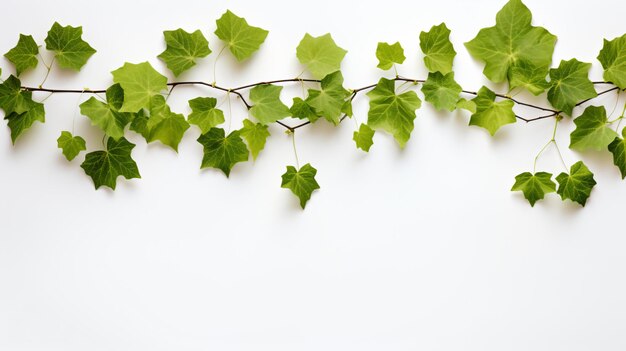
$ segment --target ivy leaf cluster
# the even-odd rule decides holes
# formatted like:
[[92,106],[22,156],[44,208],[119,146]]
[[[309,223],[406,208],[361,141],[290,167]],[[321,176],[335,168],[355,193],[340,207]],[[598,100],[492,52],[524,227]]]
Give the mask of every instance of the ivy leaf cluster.
[[[531,10],[520,0],[509,0],[495,16],[495,24],[479,30],[464,46],[483,66],[483,72],[488,81],[477,91],[464,89],[455,77],[454,62],[457,52],[451,40],[452,30],[443,22],[417,34],[421,56],[407,58],[401,42],[378,42],[372,53],[382,76],[373,84],[353,89],[346,87],[341,65],[348,52],[328,33],[317,35],[306,33],[295,47],[295,59],[305,70],[295,78],[271,80],[230,88],[212,82],[176,80],[167,78],[188,75],[201,60],[206,60],[213,54],[216,62],[222,52],[243,64],[260,50],[269,34],[268,30],[252,24],[228,9],[215,21],[217,42],[210,42],[201,30],[168,29],[163,31],[164,50],[152,56],[163,62],[169,72],[159,72],[148,58],[141,62],[126,62],[111,72],[113,84],[104,90],[43,88],[50,69],[80,70],[97,51],[83,39],[83,29],[55,22],[40,45],[33,35],[20,34],[16,45],[4,54],[16,72],[0,82],[0,102],[13,144],[37,122],[44,123],[46,112],[38,92],[91,94],[77,109],[102,135],[102,147],[89,151],[84,137],[62,130],[56,142],[61,154],[70,162],[84,155],[81,167],[92,180],[96,189],[103,187],[115,189],[120,176],[126,179],[141,178],[138,167],[132,155],[135,145],[127,139],[129,133],[136,133],[148,143],[159,143],[176,153],[188,130],[201,133],[197,140],[204,151],[198,167],[214,169],[230,178],[239,163],[257,160],[262,157],[267,141],[274,134],[274,127],[283,127],[292,138],[296,165],[287,165],[279,186],[292,191],[303,210],[319,187],[316,170],[309,162],[300,168],[294,135],[305,125],[321,123],[337,126],[347,117],[355,120],[352,136],[355,147],[364,152],[375,150],[380,138],[394,139],[400,149],[408,146],[423,101],[439,111],[446,111],[464,116],[469,126],[482,127],[491,137],[518,120],[529,122],[550,118],[555,122],[552,137],[536,156],[533,169],[517,175],[511,190],[522,194],[532,207],[551,193],[585,207],[596,183],[593,173],[581,159],[568,166],[559,148],[556,130],[560,123],[573,123],[575,127],[570,135],[569,148],[575,152],[609,152],[622,178],[626,177],[626,130],[619,130],[626,108],[616,117],[603,106],[590,104],[599,95],[626,90],[626,34],[604,42],[597,58],[603,69],[603,82],[593,82],[590,77],[592,63],[569,58],[552,67],[557,37],[545,28],[533,25]],[[173,111],[167,101],[177,86],[200,85],[208,91],[187,101],[188,111]],[[536,170],[537,158],[551,150],[558,152],[564,172]],[[41,60],[46,69],[45,81],[37,87],[26,87],[20,79],[32,74]],[[404,65],[423,64],[428,73],[425,79],[405,78],[400,73]],[[520,90],[545,98],[547,106],[522,102],[513,97]],[[283,95],[284,83],[302,84],[302,93],[288,101]],[[226,101],[229,105],[234,97],[248,110],[246,114],[235,114],[221,107]],[[367,114],[353,113],[353,103],[364,94],[369,104]],[[520,116],[519,104],[542,114],[535,116]],[[508,83],[509,91],[497,94],[497,83]],[[598,84],[609,88],[598,92]]]

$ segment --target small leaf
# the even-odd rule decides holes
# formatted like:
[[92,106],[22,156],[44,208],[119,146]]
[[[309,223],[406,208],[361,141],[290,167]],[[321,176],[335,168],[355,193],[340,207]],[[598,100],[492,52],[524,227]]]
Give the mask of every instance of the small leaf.
[[452,44],[449,39],[450,31],[444,23],[431,27],[430,32],[420,32],[420,47],[425,56],[423,61],[430,72],[441,72],[442,74],[446,74],[452,71],[453,61],[456,54]]
[[326,76],[321,82],[321,90],[309,89],[308,92],[308,96],[306,100],[309,106],[313,107],[318,116],[322,116],[329,121],[336,125],[340,122],[341,115],[343,111],[346,100],[350,95],[350,92],[343,87],[343,77],[341,71],[336,71]]
[[611,82],[623,90],[626,89],[626,33],[620,37],[617,37],[610,41],[604,39],[603,47],[597,58],[601,63],[604,69],[603,78],[607,81]]
[[567,61],[562,60],[558,68],[550,70],[550,88],[547,95],[549,102],[556,108],[570,115],[576,104],[584,100],[597,96],[593,83],[589,80],[588,75],[591,65],[590,63],[584,63],[574,59]]
[[135,145],[123,138],[118,139],[108,138],[106,150],[92,152],[87,154],[84,161],[81,165],[87,175],[91,177],[94,183],[96,189],[105,186],[115,190],[116,186],[117,177],[122,176],[127,179],[137,178],[141,178],[136,162],[131,158],[131,152]]
[[492,136],[504,125],[517,122],[513,109],[514,103],[509,100],[495,102],[495,93],[484,86],[479,91],[477,96],[472,100],[476,105],[476,112],[472,114],[468,125],[475,125],[487,129]]
[[249,92],[250,99],[254,104],[249,112],[263,124],[268,124],[289,116],[291,115],[289,109],[280,99],[280,94],[283,88],[284,87],[268,84],[264,84],[253,87]]
[[157,95],[152,98],[150,109],[150,114],[145,121],[145,125],[143,129],[139,128],[139,132],[144,136],[149,143],[158,140],[165,145],[170,146],[174,151],[178,152],[178,146],[184,134],[189,127],[189,125],[182,114],[173,113],[165,102],[165,98],[161,95]]
[[216,108],[217,99],[210,97],[199,97],[188,101],[189,105],[192,111],[188,118],[188,123],[196,125],[201,129],[202,134],[206,133],[211,129],[225,122],[224,114],[221,110]]
[[11,131],[11,135],[12,143],[15,144],[16,140],[37,121],[44,123],[45,121],[45,110],[43,104],[30,100],[27,110],[20,114],[13,112],[5,116],[5,119],[8,120],[8,126]]
[[197,30],[192,33],[188,33],[182,29],[178,29],[173,31],[163,31],[167,47],[165,51],[161,53],[158,57],[164,61],[169,69],[177,76],[194,66],[196,63],[196,59],[208,56],[211,52],[208,42],[200,30]]
[[258,50],[260,46],[265,40],[269,32],[259,27],[250,26],[244,18],[239,17],[228,9],[216,22],[217,26],[215,33],[218,38],[225,42],[231,52],[239,62],[251,57],[254,52]]
[[268,126],[260,123],[255,123],[247,119],[243,120],[243,128],[239,131],[241,131],[241,135],[246,142],[254,160],[258,157],[259,152],[263,150],[267,139],[270,135],[268,130]]
[[313,191],[321,188],[315,179],[317,171],[314,167],[307,163],[298,170],[292,166],[287,166],[287,171],[282,176],[282,180],[281,187],[283,188],[290,189],[300,200],[300,204],[303,210],[305,208],[306,204],[310,198]]
[[414,91],[408,91],[396,96],[395,91],[395,81],[384,78],[381,78],[375,88],[366,94],[369,98],[368,126],[376,130],[382,129],[393,135],[402,149],[408,140],[414,127],[415,111],[421,107],[421,101]]
[[401,64],[405,61],[406,57],[405,57],[403,49],[399,42],[392,44],[385,43],[380,41],[377,46],[376,52],[376,56],[379,61],[377,67],[383,70],[387,70],[391,68],[394,63]]
[[429,73],[428,77],[421,89],[425,96],[425,100],[433,105],[437,110],[441,110],[445,109],[449,111],[455,110],[457,106],[457,102],[459,101],[462,87],[455,82],[453,71],[444,75],[438,71],[433,73]]
[[72,69],[79,71],[86,63],[91,56],[97,52],[92,47],[82,39],[82,27],[61,26],[58,22],[55,22],[50,30],[45,40],[47,50],[55,51],[55,58],[60,67]]
[[21,89],[21,80],[12,75],[4,81],[0,86],[0,108],[2,108],[7,116],[12,113],[21,114],[27,111],[31,107],[33,102],[32,97],[32,93]]
[[607,125],[607,119],[605,107],[590,106],[585,109],[582,115],[574,119],[576,128],[570,135],[570,148],[579,151],[596,150],[598,151],[605,150],[610,143],[619,135]]
[[119,112],[137,112],[143,108],[149,108],[150,103],[153,96],[159,95],[162,91],[167,89],[167,78],[159,73],[147,62],[136,64],[126,63],[120,68],[112,72],[114,82],[120,84],[124,92],[124,102]]
[[80,105],[81,114],[85,115],[92,121],[92,125],[99,127],[105,134],[117,140],[124,136],[124,130],[126,126],[132,119],[132,114],[129,113],[119,112],[120,102],[123,101],[123,92],[119,84],[115,84],[107,89],[107,103],[103,103],[96,98],[92,97]]
[[38,63],[39,48],[31,35],[26,35],[20,34],[20,37],[16,46],[9,51],[4,55],[9,61],[15,65],[16,69],[16,75],[18,76],[25,71],[36,67]]
[[373,137],[376,132],[366,124],[361,124],[358,131],[353,132],[353,140],[355,141],[357,148],[359,148],[366,152],[369,152],[370,148],[373,144]]
[[515,183],[511,189],[511,191],[523,191],[524,196],[533,208],[536,201],[543,199],[545,194],[555,192],[556,190],[556,185],[552,180],[552,174],[545,172],[539,172],[532,174],[528,172],[524,172],[515,177]]
[[60,148],[68,161],[72,161],[80,152],[86,150],[86,142],[82,137],[78,136],[73,136],[70,132],[66,131],[62,131],[60,136],[57,140],[58,147]]
[[476,104],[475,102],[471,100],[467,100],[463,98],[462,98],[457,101],[456,107],[462,109],[466,110],[472,113],[472,114],[476,112]]
[[314,109],[307,101],[302,99],[298,97],[294,97],[292,105],[290,108],[290,112],[293,117],[301,119],[308,119],[312,123],[316,121],[319,117]]
[[220,169],[228,178],[235,163],[248,161],[249,152],[246,146],[240,136],[240,131],[234,131],[225,137],[225,131],[220,128],[212,128],[206,133],[201,135],[197,140],[204,148],[204,153],[201,168],[206,168],[208,167]]
[[296,51],[296,55],[300,62],[306,66],[307,68],[316,79],[321,79],[333,72],[340,70],[341,62],[348,51],[337,46],[329,33],[318,37],[313,37],[307,33],[300,42]]
[[616,137],[608,146],[608,150],[612,153],[613,157],[613,161],[620,171],[623,180],[626,176],[626,139],[624,139],[626,131],[626,127],[622,131],[623,138]]
[[584,207],[593,187],[597,184],[593,177],[593,173],[586,167],[582,161],[580,161],[571,166],[570,171],[570,175],[564,172],[558,175],[556,179],[559,185],[557,193],[561,196],[562,200],[569,199],[580,204],[580,205]]

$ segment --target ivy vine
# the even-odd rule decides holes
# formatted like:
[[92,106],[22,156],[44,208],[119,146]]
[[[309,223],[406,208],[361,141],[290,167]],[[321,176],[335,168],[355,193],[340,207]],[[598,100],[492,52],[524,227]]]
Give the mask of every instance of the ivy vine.
[[[0,83],[0,107],[4,110],[13,143],[36,122],[45,122],[44,98],[38,101],[32,97],[34,93],[72,93],[93,95],[79,106],[81,113],[103,132],[103,149],[86,153],[81,166],[97,188],[104,187],[115,189],[119,176],[129,179],[142,177],[131,153],[135,146],[124,137],[129,130],[140,134],[149,143],[158,141],[176,151],[185,132],[193,125],[202,132],[198,140],[204,151],[201,168],[218,168],[228,177],[235,164],[258,158],[270,133],[267,125],[277,123],[291,135],[295,152],[297,130],[312,123],[329,123],[336,125],[351,117],[353,100],[363,92],[369,99],[367,122],[358,125],[353,135],[356,147],[366,152],[372,148],[375,132],[384,132],[392,135],[402,149],[409,140],[423,99],[438,110],[467,110],[469,125],[483,127],[492,136],[506,125],[520,121],[529,122],[552,118],[555,124],[552,136],[535,157],[533,170],[516,175],[511,191],[521,191],[532,207],[549,192],[584,206],[596,182],[590,169],[581,160],[568,167],[562,157],[564,171],[556,176],[536,169],[537,159],[551,146],[561,155],[555,136],[560,122],[574,117],[575,130],[571,133],[569,147],[575,151],[597,150],[610,152],[622,178],[626,177],[626,129],[619,130],[626,108],[616,117],[611,118],[604,106],[588,105],[595,97],[614,92],[618,94],[626,89],[626,34],[606,41],[597,57],[604,70],[603,81],[591,81],[588,74],[592,64],[573,59],[561,61],[557,67],[551,69],[556,37],[543,27],[532,26],[532,12],[519,0],[509,0],[497,14],[495,26],[481,29],[465,46],[471,55],[484,63],[484,74],[492,83],[508,82],[509,90],[501,95],[484,86],[477,91],[464,90],[454,79],[453,64],[456,52],[449,38],[451,32],[443,22],[418,35],[425,65],[429,72],[425,80],[400,76],[396,68],[406,60],[401,43],[379,43],[375,52],[381,70],[394,70],[395,78],[382,78],[374,84],[354,89],[346,89],[340,68],[347,51],[337,45],[330,34],[314,37],[306,33],[296,49],[296,57],[307,69],[298,77],[259,82],[232,88],[205,81],[170,81],[147,62],[127,63],[112,72],[113,84],[106,89],[55,89],[44,86],[52,67],[79,71],[97,51],[82,39],[82,27],[63,26],[55,22],[44,40],[46,49],[53,52],[53,59],[47,63],[40,54],[40,47],[31,35],[20,34],[18,44],[4,55],[14,65],[15,73]],[[261,47],[269,31],[253,26],[229,10],[216,21],[215,34],[224,44],[217,57],[227,49],[237,61],[246,61]],[[178,29],[163,31],[166,48],[158,57],[177,76],[193,67],[197,61],[212,54],[209,43],[200,30],[191,33]],[[239,130],[224,129],[226,119],[214,96],[201,96],[188,101],[191,112],[188,116],[171,111],[166,101],[177,87],[186,85],[203,86],[210,90],[238,98],[250,113]],[[321,187],[316,180],[317,170],[308,163],[300,166],[296,153],[296,165],[288,165],[280,187],[290,189],[299,199],[304,209],[313,192]],[[68,131],[62,131],[57,144],[68,161],[72,161],[87,149],[85,139]],[[41,62],[48,69],[41,84],[35,87],[23,86],[19,78],[21,74],[36,67]],[[294,97],[290,107],[280,100],[283,84],[300,83],[303,87],[303,97]],[[537,96],[544,95],[550,107],[527,103],[514,98],[512,92],[525,90]],[[515,111],[516,105],[537,110],[537,116],[520,116]],[[588,104],[581,114],[573,117],[574,107]],[[312,87],[304,93],[304,83]],[[400,93],[399,84],[408,87]],[[415,90],[421,85],[421,98]]]

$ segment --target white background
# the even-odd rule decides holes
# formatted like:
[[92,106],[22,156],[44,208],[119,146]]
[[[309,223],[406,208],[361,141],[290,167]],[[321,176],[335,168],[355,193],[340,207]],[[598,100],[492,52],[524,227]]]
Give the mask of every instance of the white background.
[[[534,156],[550,137],[553,121],[504,126],[493,139],[481,128],[467,126],[467,113],[437,113],[427,103],[419,110],[411,140],[402,152],[391,137],[379,132],[369,155],[355,148],[351,137],[356,124],[348,119],[336,129],[323,122],[297,132],[299,161],[317,167],[320,186],[303,212],[291,192],[280,188],[281,174],[295,161],[289,138],[278,125],[257,161],[236,165],[228,180],[220,171],[199,169],[202,153],[195,126],[188,131],[177,153],[157,143],[148,145],[136,134],[128,132],[143,179],[118,182],[118,191],[97,190],[79,166],[85,155],[68,164],[55,144],[61,130],[73,130],[87,139],[90,151],[101,148],[101,132],[78,113],[78,95],[55,95],[46,100],[46,124],[37,124],[12,147],[6,126],[0,135],[0,350],[570,350],[626,350],[626,234],[622,226],[626,188],[608,152],[580,154],[568,150],[572,121],[563,121],[556,136],[568,166],[582,158],[595,174],[598,184],[584,209],[553,194],[531,208],[519,193],[509,192],[516,174],[532,170]],[[173,78],[156,56],[164,49],[163,29],[203,30],[214,53],[179,78],[212,81],[213,61],[222,44],[214,37],[215,21],[228,8],[271,33],[259,52],[245,64],[237,64],[227,51],[217,63],[217,83],[228,86],[295,76],[302,71],[294,50],[305,31],[315,36],[330,32],[338,44],[349,51],[342,65],[347,87],[354,88],[374,83],[381,74],[374,53],[378,41],[402,42],[408,60],[398,69],[403,76],[426,77],[418,44],[419,32],[443,21],[453,30],[451,38],[459,54],[455,61],[456,79],[470,91],[489,83],[481,76],[482,64],[471,59],[462,44],[474,37],[480,28],[491,26],[504,1],[429,1],[350,2],[188,1],[171,2],[109,0],[105,2],[4,0],[0,28],[0,52],[15,46],[19,33],[32,34],[40,45],[53,22],[84,26],[84,39],[99,51],[78,74],[54,68],[46,87],[103,88],[112,83],[110,72],[126,62],[150,61],[157,69]],[[593,64],[591,79],[601,80],[601,67],[595,58],[605,38],[611,39],[625,33],[623,1],[555,1],[527,0],[536,24],[544,26],[559,37],[554,63],[574,57]],[[187,100],[197,96],[224,96],[203,87],[178,88],[170,100],[173,110],[188,115]],[[563,169],[552,147],[540,160],[537,169],[559,174]],[[38,85],[46,72],[42,65],[23,76],[23,84]],[[355,101],[356,120],[366,121],[368,98],[360,94]],[[247,112],[233,99],[232,128],[238,128]],[[285,88],[285,103],[301,91],[297,84]],[[597,101],[615,107],[615,93]],[[7,60],[1,59],[4,78],[13,70]],[[545,96],[535,100],[522,94],[518,97],[546,105]],[[518,113],[535,117],[536,111],[517,109]],[[504,93],[505,86],[489,85]]]

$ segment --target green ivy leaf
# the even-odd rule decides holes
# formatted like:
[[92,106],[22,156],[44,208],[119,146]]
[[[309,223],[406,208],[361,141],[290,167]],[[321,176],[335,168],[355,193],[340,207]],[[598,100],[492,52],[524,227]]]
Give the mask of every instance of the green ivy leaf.
[[120,112],[137,112],[144,108],[149,108],[152,97],[159,95],[162,91],[167,89],[167,78],[159,73],[147,62],[136,64],[126,63],[120,68],[112,72],[114,82],[120,84],[124,92],[124,102]]
[[268,130],[268,126],[260,123],[255,123],[247,119],[243,119],[243,127],[240,131],[241,136],[246,142],[254,160],[256,159],[260,151],[264,149],[267,137],[271,136]]
[[584,207],[593,187],[597,184],[593,177],[593,173],[586,167],[582,161],[579,161],[570,167],[570,175],[564,172],[558,175],[556,179],[559,185],[557,193],[561,196],[562,200],[569,199],[580,204],[580,205]]
[[321,90],[309,89],[306,101],[315,111],[318,116],[322,116],[329,121],[336,125],[340,122],[341,115],[343,111],[346,100],[350,95],[350,92],[343,88],[343,82],[344,80],[341,71],[336,71],[326,76],[321,82]]
[[414,91],[408,91],[399,95],[395,94],[395,81],[384,78],[381,78],[375,88],[367,93],[370,100],[369,105],[368,120],[367,124],[372,128],[376,130],[381,129],[393,135],[402,149],[408,140],[414,127],[415,111],[421,107],[421,101]]
[[613,157],[613,161],[615,165],[620,171],[623,180],[626,176],[626,127],[622,131],[622,138],[616,137],[608,146],[608,150],[612,153]]
[[228,178],[231,170],[236,163],[248,161],[249,152],[246,146],[240,136],[240,131],[234,131],[225,137],[225,131],[220,128],[212,128],[206,133],[201,135],[197,140],[204,148],[204,153],[201,168],[206,168],[208,167],[220,169]]
[[245,19],[237,16],[228,9],[216,22],[217,26],[215,33],[218,38],[225,42],[231,52],[238,61],[242,61],[250,57],[254,52],[258,50],[265,40],[269,32],[259,27],[250,26]]
[[224,114],[221,110],[216,108],[217,103],[217,99],[210,97],[199,97],[188,101],[192,112],[188,118],[188,123],[196,125],[201,129],[202,134],[207,133],[212,128],[225,122]]
[[626,33],[620,37],[617,37],[610,41],[604,39],[603,47],[597,58],[603,66],[604,70],[603,78],[607,81],[611,82],[623,90],[626,89]]
[[373,137],[376,132],[366,124],[361,123],[359,130],[353,133],[353,139],[355,142],[357,147],[368,153],[373,143]]
[[28,106],[25,112],[22,113],[12,112],[5,116],[5,118],[8,122],[8,126],[11,131],[11,135],[12,143],[15,144],[16,140],[37,121],[44,123],[45,121],[45,110],[43,104],[28,99]]
[[472,113],[473,115],[476,111],[477,107],[475,102],[471,100],[468,100],[464,98],[460,98],[457,102],[456,106],[457,108],[466,110]]
[[[494,82],[503,82],[508,79],[511,88],[516,87],[515,82],[532,80],[541,72],[546,76],[552,61],[552,56],[557,38],[544,28],[531,25],[532,15],[529,9],[519,0],[511,0],[497,13],[495,26],[481,29],[476,37],[464,44],[472,56],[485,62],[485,67],[483,72],[487,78]],[[523,68],[514,70],[515,67]]]
[[320,187],[315,178],[317,170],[308,163],[307,163],[298,170],[292,166],[287,166],[287,171],[282,176],[282,180],[281,187],[283,188],[290,189],[300,200],[300,204],[303,210],[304,209],[313,192]]
[[4,55],[16,68],[16,75],[18,76],[25,71],[36,67],[38,63],[39,48],[31,35],[26,35],[20,34],[20,37],[16,46],[9,51]]
[[551,86],[546,80],[547,73],[545,67],[537,67],[525,61],[521,61],[511,68],[510,81],[510,87],[523,87],[536,96],[542,93]]
[[509,100],[495,102],[496,94],[485,86],[484,85],[479,91],[477,96],[472,100],[476,105],[476,112],[472,114],[468,125],[475,125],[487,129],[492,136],[504,125],[517,122],[513,109],[514,103]]
[[454,79],[454,72],[451,72],[444,75],[438,71],[427,74],[428,76],[421,89],[425,96],[425,100],[433,105],[438,110],[446,109],[452,111],[456,109],[458,100],[459,101],[462,88]]
[[147,123],[147,125],[150,131],[148,142],[152,142],[158,140],[165,145],[169,146],[178,153],[178,146],[184,134],[189,128],[190,126],[182,114],[178,114],[171,111],[169,106],[167,105],[163,96],[159,95],[154,97],[150,112],[150,117]]
[[569,147],[574,150],[580,151],[595,150],[605,150],[610,143],[619,135],[607,125],[607,117],[605,107],[589,106],[585,110],[581,115],[574,120],[576,128],[570,135],[570,143]]
[[294,97],[293,100],[292,105],[290,108],[290,112],[293,117],[301,119],[308,119],[312,123],[316,121],[319,117],[315,110],[307,101],[302,99],[298,97]]
[[441,72],[442,74],[446,74],[452,71],[453,61],[456,54],[452,44],[449,39],[449,36],[451,32],[443,22],[439,25],[431,27],[429,32],[422,31],[420,34],[420,47],[425,56],[424,59],[424,63],[430,72]]
[[263,124],[268,124],[289,116],[291,115],[289,109],[280,99],[280,94],[283,88],[284,87],[269,84],[257,85],[249,91],[250,100],[254,103],[249,112]]
[[405,61],[406,57],[405,57],[403,49],[399,42],[392,44],[385,43],[380,41],[377,46],[376,52],[376,56],[379,61],[377,67],[383,70],[388,70],[392,67],[394,63],[401,64]]
[[296,51],[296,55],[299,61],[307,67],[307,68],[316,79],[321,79],[333,72],[340,70],[341,62],[348,51],[338,47],[329,33],[318,37],[313,37],[307,33],[300,42]]
[[196,59],[207,57],[211,52],[208,42],[200,30],[197,30],[192,33],[189,33],[181,29],[170,31],[163,31],[166,43],[166,50],[161,53],[158,57],[165,62],[168,68],[177,76],[194,66],[196,63]]
[[70,132],[66,131],[62,131],[60,136],[57,140],[58,147],[62,150],[63,155],[65,156],[68,161],[72,161],[80,152],[86,150],[86,142],[82,137],[78,136],[73,136]]
[[73,69],[79,71],[86,63],[91,56],[97,52],[92,47],[82,39],[82,27],[62,26],[56,21],[49,31],[45,41],[47,49],[55,52],[55,58],[61,68]]
[[4,81],[0,86],[0,108],[2,108],[7,116],[12,113],[21,114],[27,111],[31,107],[33,102],[32,97],[32,93],[29,91],[25,91],[21,89],[21,81],[15,76],[12,75]]
[[131,151],[136,146],[124,138],[116,139],[108,138],[106,150],[92,152],[87,154],[84,161],[81,165],[87,175],[91,177],[94,183],[96,189],[105,186],[115,190],[116,186],[117,177],[122,176],[127,179],[141,178],[136,162],[131,158]]
[[124,136],[124,130],[126,126],[132,119],[132,114],[118,111],[122,105],[124,92],[119,84],[115,84],[106,90],[107,103],[100,102],[96,97],[92,97],[80,105],[81,114],[85,115],[92,121],[92,125],[99,127],[105,134],[117,140]]
[[552,174],[545,172],[539,172],[532,174],[528,172],[524,172],[515,177],[515,182],[510,191],[522,191],[524,196],[533,208],[536,201],[543,199],[545,194],[555,192],[556,190],[556,185],[552,180]]
[[556,108],[570,115],[577,103],[597,96],[593,83],[589,80],[588,75],[591,65],[590,63],[584,63],[574,59],[568,61],[562,60],[557,69],[550,69],[550,88],[547,94],[549,102]]

